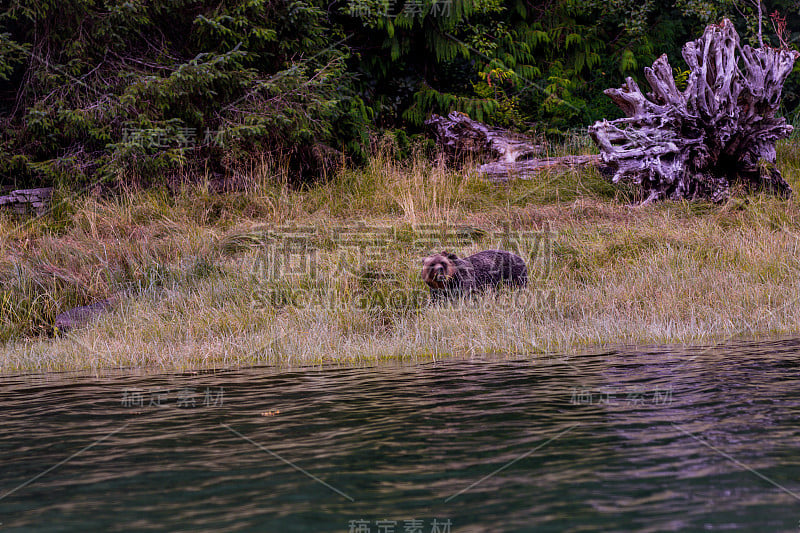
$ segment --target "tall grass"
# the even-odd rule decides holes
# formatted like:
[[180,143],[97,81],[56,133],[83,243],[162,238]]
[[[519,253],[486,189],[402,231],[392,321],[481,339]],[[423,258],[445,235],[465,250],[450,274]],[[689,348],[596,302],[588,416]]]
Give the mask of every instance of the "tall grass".
[[[795,202],[758,195],[736,197],[721,207],[703,203],[665,203],[639,208],[629,207],[633,193],[610,186],[593,170],[554,173],[498,185],[417,157],[401,163],[379,152],[365,168],[344,170],[315,186],[294,187],[285,167],[266,164],[251,171],[244,191],[218,194],[201,185],[175,190],[134,191],[113,198],[82,197],[64,202],[48,216],[25,222],[3,213],[0,217],[0,371],[139,367],[163,370],[259,364],[291,365],[504,352],[523,353],[538,357],[581,347],[621,343],[706,342],[736,334],[797,332],[800,307],[799,212]],[[421,257],[445,247],[460,254],[513,244],[529,261],[533,276],[528,291],[484,295],[476,300],[440,306],[429,304],[419,273]],[[113,312],[65,336],[51,335],[56,313],[119,293],[126,295]],[[796,190],[800,179],[800,150],[796,144],[779,145],[780,170]],[[273,245],[283,230],[299,235],[303,246],[286,251]],[[583,153],[590,148],[578,137],[572,145],[553,147],[552,154]],[[378,241],[363,240],[365,229],[380,235]]]

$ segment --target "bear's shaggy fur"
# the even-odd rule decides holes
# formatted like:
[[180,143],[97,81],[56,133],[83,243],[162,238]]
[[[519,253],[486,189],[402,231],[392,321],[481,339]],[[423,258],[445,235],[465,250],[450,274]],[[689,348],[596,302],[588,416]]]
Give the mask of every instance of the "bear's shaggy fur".
[[432,299],[437,300],[448,298],[469,296],[489,288],[495,289],[502,283],[519,287],[526,286],[528,279],[527,268],[523,259],[512,253],[501,250],[485,250],[460,260],[457,255],[444,251],[423,259],[422,278],[430,288]]

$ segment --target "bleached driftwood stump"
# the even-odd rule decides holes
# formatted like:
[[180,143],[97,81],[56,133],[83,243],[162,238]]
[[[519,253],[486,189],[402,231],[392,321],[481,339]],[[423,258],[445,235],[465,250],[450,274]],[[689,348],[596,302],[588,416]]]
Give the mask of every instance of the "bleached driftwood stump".
[[602,120],[590,127],[589,133],[600,148],[602,161],[614,170],[612,182],[629,181],[641,185],[649,195],[645,203],[660,199],[703,198],[718,202],[727,199],[731,184],[742,184],[750,188],[763,188],[784,196],[791,195],[791,189],[776,168],[775,142],[789,136],[793,129],[782,117],[776,117],[783,85],[799,54],[795,51],[765,47],[755,49],[741,44],[732,23],[725,18],[721,23],[708,26],[700,39],[684,44],[682,54],[690,69],[685,91],[678,90],[666,54],[659,57],[650,68],[645,68],[645,75],[652,91],[645,96],[630,76],[622,88],[605,91],[628,117],[612,121]]

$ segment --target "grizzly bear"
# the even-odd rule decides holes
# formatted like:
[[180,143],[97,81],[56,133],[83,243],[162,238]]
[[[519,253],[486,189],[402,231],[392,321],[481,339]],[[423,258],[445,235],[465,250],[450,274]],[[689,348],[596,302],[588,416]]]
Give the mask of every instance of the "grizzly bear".
[[422,277],[426,284],[430,287],[432,299],[436,301],[448,298],[470,296],[489,288],[496,289],[502,283],[519,287],[526,286],[528,279],[527,268],[523,259],[513,253],[501,250],[485,250],[460,260],[457,255],[445,251],[429,256],[423,260]]

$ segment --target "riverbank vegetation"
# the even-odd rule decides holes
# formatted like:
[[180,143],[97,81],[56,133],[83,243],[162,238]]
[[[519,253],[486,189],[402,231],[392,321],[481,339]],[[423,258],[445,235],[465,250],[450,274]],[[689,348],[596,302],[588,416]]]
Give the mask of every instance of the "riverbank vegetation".
[[[723,205],[667,202],[635,209],[636,192],[612,187],[594,169],[548,174],[534,180],[492,185],[472,175],[432,164],[424,156],[398,162],[384,144],[363,168],[340,171],[323,183],[300,187],[290,185],[287,167],[277,164],[254,168],[243,191],[218,193],[201,184],[130,191],[122,195],[61,194],[50,213],[38,219],[18,219],[6,213],[0,221],[0,339],[2,372],[127,367],[169,370],[267,364],[292,365],[424,358],[502,352],[540,357],[581,348],[623,343],[710,343],[730,336],[797,332],[800,313],[800,212],[795,201],[754,194],[738,195]],[[525,293],[507,291],[451,306],[430,306],[419,273],[421,257],[444,246],[461,254],[498,246],[518,250],[529,262],[532,283]],[[124,296],[112,312],[84,327],[53,337],[52,325],[57,312],[120,293]],[[800,182],[800,145],[793,141],[779,145],[780,170],[796,191]],[[587,141],[579,138],[551,150],[554,154],[590,152]]]
[[[744,43],[791,47],[800,15],[791,1],[774,0],[761,13],[753,2],[734,0],[581,1],[412,0],[259,0],[220,3],[197,0],[20,2],[0,7],[0,193],[28,187],[55,187],[52,209],[35,219],[0,210],[0,372],[125,367],[172,370],[263,364],[289,365],[433,357],[498,352],[537,355],[617,343],[706,342],[738,334],[797,332],[797,232],[800,216],[795,201],[736,191],[724,204],[670,202],[637,208],[638,191],[610,185],[596,169],[550,172],[530,180],[490,183],[441,156],[422,126],[427,117],[456,110],[487,123],[532,136],[552,155],[592,153],[585,128],[597,119],[619,117],[619,111],[602,91],[632,77],[644,87],[644,66],[668,53],[679,87],[688,77],[679,47],[724,17],[731,17]],[[513,250],[527,258],[532,274],[528,291],[492,294],[456,305],[431,306],[418,273],[422,256],[445,248],[463,255],[494,246]],[[86,326],[56,333],[53,326],[59,312],[110,298],[114,308]],[[799,190],[800,144],[796,138],[779,144],[778,167],[795,191]],[[784,86],[781,114],[797,125],[800,89],[795,75]]]

